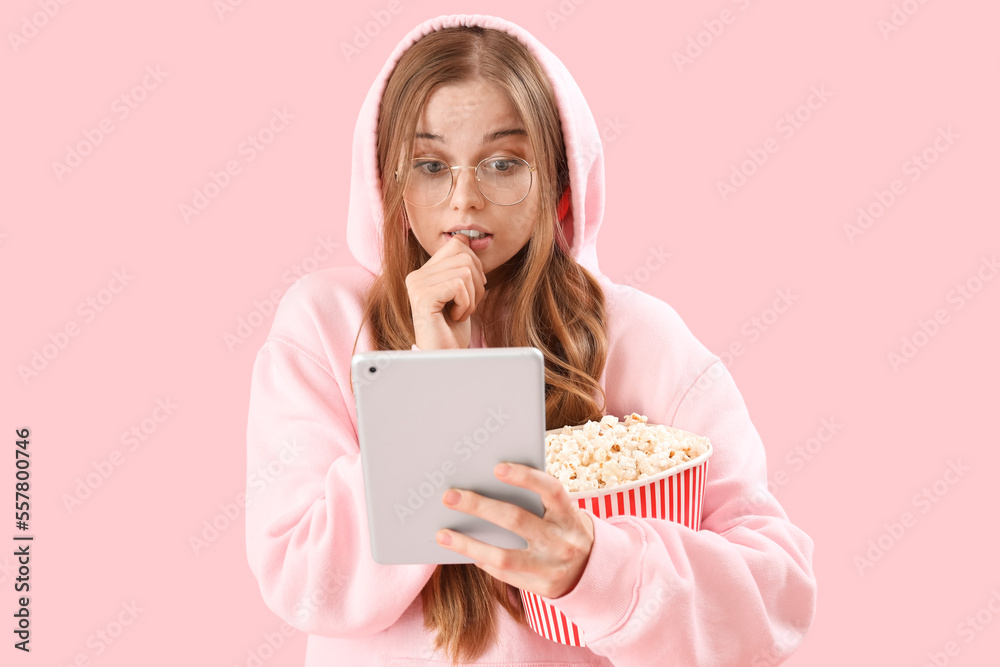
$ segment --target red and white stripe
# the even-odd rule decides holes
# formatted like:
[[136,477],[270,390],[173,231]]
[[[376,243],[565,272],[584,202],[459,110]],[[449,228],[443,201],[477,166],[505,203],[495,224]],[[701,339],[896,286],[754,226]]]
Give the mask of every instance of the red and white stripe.
[[[632,516],[663,519],[676,522],[694,530],[700,529],[708,462],[707,458],[699,464],[679,471],[669,471],[654,481],[627,490],[595,495],[576,499],[581,508],[588,509],[601,518],[616,516]],[[545,602],[541,597],[527,591],[520,590],[529,626],[538,634],[553,641],[574,646],[586,646],[582,631],[554,606]],[[578,493],[570,493],[571,497],[585,495]]]

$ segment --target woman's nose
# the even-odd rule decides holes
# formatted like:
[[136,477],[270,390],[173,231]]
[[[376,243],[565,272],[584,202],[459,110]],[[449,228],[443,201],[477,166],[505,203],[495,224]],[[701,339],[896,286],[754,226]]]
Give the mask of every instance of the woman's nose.
[[454,180],[454,187],[451,198],[451,207],[461,209],[473,207],[482,207],[484,203],[484,199],[476,181],[476,171],[474,167],[461,167],[455,170]]

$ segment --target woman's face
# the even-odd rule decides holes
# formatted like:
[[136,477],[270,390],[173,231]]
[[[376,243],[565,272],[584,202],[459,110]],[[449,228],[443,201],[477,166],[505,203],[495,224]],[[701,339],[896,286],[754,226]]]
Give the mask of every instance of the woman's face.
[[[484,158],[503,155],[522,158],[535,167],[534,157],[525,127],[502,88],[482,79],[444,85],[437,88],[428,99],[418,123],[413,157],[436,157],[452,166],[465,165],[475,167]],[[454,170],[454,186],[450,195],[437,206],[419,207],[403,202],[411,229],[424,250],[431,256],[451,239],[450,230],[477,228],[491,235],[483,248],[472,247],[483,265],[488,281],[491,272],[514,256],[530,240],[538,209],[538,182],[533,182],[527,196],[520,203],[506,206],[493,203],[482,194],[476,184],[474,168]]]

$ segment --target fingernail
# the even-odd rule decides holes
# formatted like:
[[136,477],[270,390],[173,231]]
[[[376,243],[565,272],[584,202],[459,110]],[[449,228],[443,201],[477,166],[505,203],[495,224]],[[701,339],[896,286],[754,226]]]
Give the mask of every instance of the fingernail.
[[495,474],[499,477],[505,476],[509,473],[511,469],[509,465],[501,463],[496,466],[495,470]]
[[447,504],[453,505],[457,504],[461,500],[461,496],[459,492],[451,489],[444,494],[444,502]]
[[443,531],[438,534],[438,542],[445,546],[450,546],[452,542],[451,534]]

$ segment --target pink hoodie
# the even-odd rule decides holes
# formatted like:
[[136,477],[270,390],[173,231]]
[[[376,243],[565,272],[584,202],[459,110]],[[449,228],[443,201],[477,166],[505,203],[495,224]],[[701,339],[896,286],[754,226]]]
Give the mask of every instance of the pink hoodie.
[[[597,126],[581,91],[563,64],[533,36],[506,20],[482,15],[451,15],[427,20],[409,33],[394,49],[363,103],[354,135],[352,181],[347,233],[349,248],[361,266],[321,270],[304,276],[286,291],[253,367],[248,422],[248,472],[257,473],[247,487],[247,547],[249,563],[268,607],[291,625],[309,634],[306,667],[337,665],[446,665],[448,658],[432,650],[434,636],[424,628],[419,594],[435,565],[379,565],[371,558],[354,401],[348,378],[352,347],[361,322],[364,293],[380,267],[382,209],[378,195],[375,144],[376,111],[385,82],[399,56],[420,37],[441,27],[476,24],[505,31],[522,40],[541,62],[557,94],[571,170],[572,207],[563,224],[574,258],[600,279],[607,298],[609,354],[600,382],[607,395],[606,413],[621,417],[635,411],[649,419],[709,437],[713,445],[700,532],[660,519],[593,517],[596,539],[579,585],[554,603],[584,631],[588,647],[569,647],[544,639],[502,612],[497,641],[476,664],[550,666],[747,665],[757,667],[782,663],[803,638],[814,617],[816,584],[812,569],[813,543],[766,490],[765,451],[738,390],[724,364],[694,337],[677,313],[665,302],[631,287],[613,283],[598,269],[596,241],[604,210],[603,155]],[[358,339],[357,352],[370,350],[367,324]],[[474,323],[472,347],[483,347],[482,331]]]

